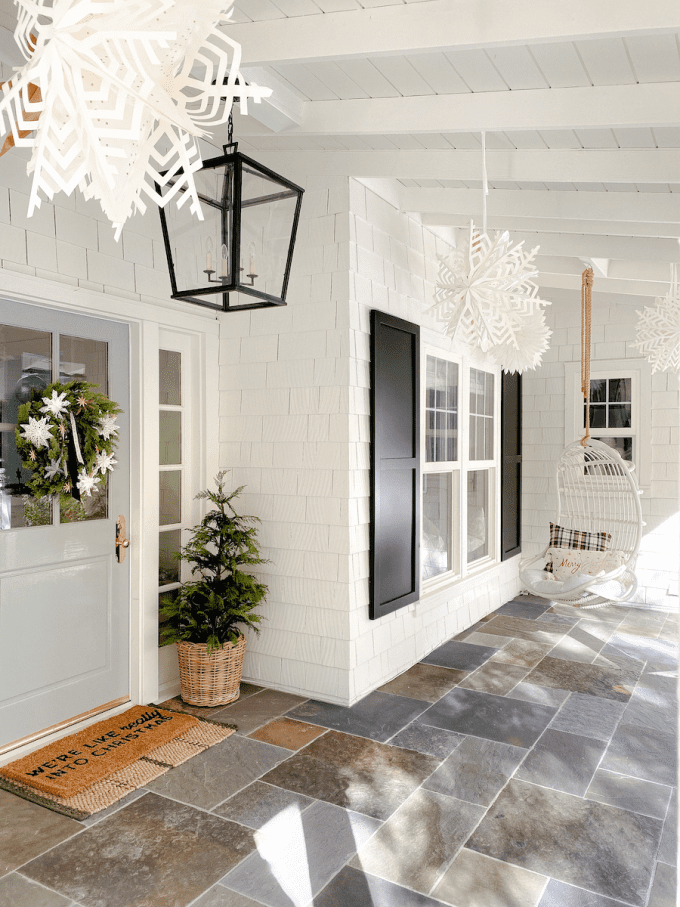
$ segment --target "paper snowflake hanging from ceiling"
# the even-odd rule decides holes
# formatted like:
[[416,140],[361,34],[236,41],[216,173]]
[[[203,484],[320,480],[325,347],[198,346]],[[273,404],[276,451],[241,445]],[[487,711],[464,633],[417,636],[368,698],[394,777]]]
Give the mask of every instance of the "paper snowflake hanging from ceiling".
[[655,306],[646,306],[642,311],[636,311],[639,318],[636,328],[636,339],[633,343],[652,365],[652,372],[667,370],[680,371],[680,288],[678,284],[677,265],[671,265],[671,283],[668,293],[662,298],[657,297]]
[[492,238],[485,233],[478,233],[471,222],[467,241],[448,259],[440,258],[440,271],[435,292],[435,303],[429,310],[446,325],[446,332],[449,336],[488,352],[494,350],[500,363],[512,362],[512,370],[537,367],[551,333],[545,324],[542,307],[550,303],[537,297],[538,288],[533,279],[539,274],[533,263],[539,247],[525,253],[522,242],[513,247],[507,232],[498,233]]
[[[79,186],[86,198],[97,198],[119,235],[125,221],[133,212],[146,210],[142,193],[161,206],[173,198],[203,218],[193,175],[202,165],[197,139],[205,135],[204,126],[226,123],[234,100],[240,100],[242,112],[247,112],[247,98],[258,101],[271,93],[269,89],[247,84],[239,77],[240,45],[218,29],[234,0],[14,0],[19,8],[15,38],[28,61],[4,87],[0,108],[0,135],[10,131],[15,145],[34,148],[28,171],[33,174],[28,214],[60,190],[69,195]],[[155,186],[171,187],[162,197]]]

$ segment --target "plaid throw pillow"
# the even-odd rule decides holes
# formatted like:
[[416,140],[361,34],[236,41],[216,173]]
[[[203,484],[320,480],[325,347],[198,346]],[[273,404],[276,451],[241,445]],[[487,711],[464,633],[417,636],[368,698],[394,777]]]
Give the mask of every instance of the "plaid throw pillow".
[[[592,533],[574,529],[568,529],[550,522],[550,548],[567,548],[594,551],[606,551],[611,541],[611,533],[603,532]],[[548,572],[553,572],[552,559],[549,553],[545,569]]]

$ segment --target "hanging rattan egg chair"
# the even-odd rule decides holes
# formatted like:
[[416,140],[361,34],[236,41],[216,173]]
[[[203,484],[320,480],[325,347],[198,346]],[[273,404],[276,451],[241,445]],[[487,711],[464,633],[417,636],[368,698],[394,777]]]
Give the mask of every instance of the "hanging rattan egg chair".
[[551,525],[551,541],[541,554],[522,560],[520,567],[520,579],[527,591],[540,597],[587,608],[599,607],[611,602],[620,603],[630,600],[637,588],[635,568],[644,525],[634,464],[623,460],[616,450],[605,443],[590,437],[590,338],[592,269],[583,272],[582,291],[582,389],[586,406],[586,433],[583,439],[567,446],[557,463],[556,476],[558,507],[556,523]]

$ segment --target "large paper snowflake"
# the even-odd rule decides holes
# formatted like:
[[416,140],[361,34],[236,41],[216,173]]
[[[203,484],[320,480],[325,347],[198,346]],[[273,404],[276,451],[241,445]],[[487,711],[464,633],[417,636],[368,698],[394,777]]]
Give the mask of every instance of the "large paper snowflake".
[[[241,46],[217,28],[232,5],[232,0],[14,0],[19,8],[15,38],[28,61],[4,87],[0,108],[0,135],[10,130],[15,144],[34,148],[28,171],[33,174],[28,214],[60,190],[69,195],[79,186],[86,198],[97,198],[119,235],[125,220],[136,210],[145,211],[142,192],[161,206],[175,197],[179,206],[188,202],[193,213],[203,218],[193,175],[202,165],[196,138],[205,135],[204,126],[226,123],[235,97],[239,98],[242,112],[247,112],[247,98],[258,101],[271,93],[269,89],[247,84],[239,74]],[[169,190],[162,196],[156,184]]]
[[57,419],[65,413],[70,404],[66,399],[66,393],[57,394],[57,391],[53,389],[51,398],[43,397],[42,400],[45,405],[39,411],[49,413]]
[[521,374],[525,370],[534,369],[541,364],[543,354],[549,347],[549,339],[553,331],[547,326],[544,311],[538,311],[524,317],[519,328],[515,333],[515,343],[504,343],[493,347],[489,350],[489,354],[503,369],[507,373],[516,372]]
[[21,424],[21,428],[25,430],[19,434],[35,447],[39,449],[43,447],[47,447],[53,439],[51,433],[52,427],[48,416],[38,419],[29,415],[29,421],[25,424]]
[[106,453],[104,450],[97,453],[94,465],[94,473],[100,472],[104,474],[108,471],[112,471],[117,462],[113,453]]
[[533,263],[539,247],[526,254],[522,243],[512,246],[508,232],[496,233],[492,239],[485,233],[478,233],[471,222],[467,241],[447,260],[440,257],[440,270],[435,292],[435,304],[429,309],[438,319],[446,324],[446,334],[466,343],[479,346],[485,352],[494,347],[505,344],[518,349],[521,332],[526,329],[526,318],[538,312],[549,303],[537,297],[538,287],[533,281],[538,272]]
[[93,490],[96,490],[96,486],[100,482],[100,478],[96,474],[90,475],[84,470],[82,470],[78,475],[77,486],[78,490],[82,496],[90,497]]
[[100,436],[107,440],[117,433],[119,429],[119,427],[116,422],[116,416],[106,414],[101,418],[97,429]]
[[646,307],[641,311],[637,311],[639,318],[636,328],[636,339],[633,343],[652,365],[652,372],[667,370],[680,371],[680,288],[678,284],[677,266],[672,264],[670,289],[664,298],[656,297],[656,305]]

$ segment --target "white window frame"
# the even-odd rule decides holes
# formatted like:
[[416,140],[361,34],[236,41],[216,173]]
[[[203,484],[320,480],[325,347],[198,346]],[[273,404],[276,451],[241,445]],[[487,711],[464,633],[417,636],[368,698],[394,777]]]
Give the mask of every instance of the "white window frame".
[[[421,445],[421,479],[420,492],[422,513],[423,478],[430,474],[451,474],[452,482],[450,554],[452,566],[450,570],[427,579],[422,578],[422,557],[424,550],[421,545],[421,572],[422,594],[426,595],[485,571],[499,562],[500,542],[500,521],[498,517],[500,505],[499,459],[500,455],[500,404],[501,380],[500,367],[424,344],[421,353],[421,408],[422,418]],[[453,461],[426,462],[426,424],[427,356],[457,364],[459,370],[458,383],[458,459]],[[492,374],[494,378],[494,398],[493,417],[494,421],[493,460],[471,460],[469,455],[470,395],[470,368]],[[489,554],[471,563],[467,563],[467,476],[469,472],[487,470],[489,474],[488,536],[489,540]]]
[[[596,362],[591,368],[591,380],[631,378],[631,429],[591,429],[591,436],[604,438],[630,436],[633,440],[633,458],[640,488],[649,488],[651,480],[651,367],[645,359],[616,359]],[[577,361],[565,364],[565,446],[583,437],[585,430],[583,412],[584,403],[581,388],[581,366]]]

